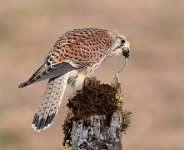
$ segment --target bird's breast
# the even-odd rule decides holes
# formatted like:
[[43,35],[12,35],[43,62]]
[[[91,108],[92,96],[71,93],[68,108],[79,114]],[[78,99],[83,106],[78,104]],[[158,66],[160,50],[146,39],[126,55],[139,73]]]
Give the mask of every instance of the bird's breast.
[[74,70],[69,73],[68,84],[73,88],[76,90],[80,90],[82,88],[84,80],[87,76],[88,75],[84,72],[85,71],[81,72],[78,70]]
[[70,86],[77,90],[81,89],[83,86],[84,79],[87,77],[89,77],[98,69],[102,62],[101,61],[96,63],[95,63],[85,67],[86,68],[71,71],[69,74],[68,83]]

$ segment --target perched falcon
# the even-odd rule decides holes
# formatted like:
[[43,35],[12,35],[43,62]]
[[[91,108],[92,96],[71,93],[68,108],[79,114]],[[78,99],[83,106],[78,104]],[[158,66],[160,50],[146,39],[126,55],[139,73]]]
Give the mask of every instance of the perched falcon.
[[102,29],[94,28],[84,28],[80,29],[76,29],[69,31],[64,34],[58,39],[46,58],[42,66],[31,76],[29,80],[19,85],[19,88],[22,88],[36,82],[48,79],[48,84],[45,91],[42,99],[38,107],[33,119],[32,126],[35,131],[48,128],[51,124],[60,107],[67,84],[75,88],[76,90],[82,88],[84,79],[91,76],[101,64],[104,61],[108,58],[115,55],[122,55],[128,58],[130,49],[129,48],[130,44],[126,37],[118,33],[111,30]]

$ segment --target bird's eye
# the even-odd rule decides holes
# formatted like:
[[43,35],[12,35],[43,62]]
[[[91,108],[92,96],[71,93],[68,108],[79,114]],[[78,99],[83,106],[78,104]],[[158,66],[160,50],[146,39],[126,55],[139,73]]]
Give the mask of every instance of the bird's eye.
[[121,41],[122,45],[123,44],[126,42],[123,38]]

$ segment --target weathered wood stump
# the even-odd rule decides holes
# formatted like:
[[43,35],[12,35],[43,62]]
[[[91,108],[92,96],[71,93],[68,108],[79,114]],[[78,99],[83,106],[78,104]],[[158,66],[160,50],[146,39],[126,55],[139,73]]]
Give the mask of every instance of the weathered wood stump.
[[130,117],[131,113],[129,112],[123,111],[123,105],[121,97],[121,87],[116,76],[111,84],[111,85],[101,83],[95,78],[85,80],[85,84],[83,89],[77,92],[75,96],[69,99],[67,106],[69,107],[67,116],[64,123],[63,128],[65,136],[64,141],[64,145],[72,146],[72,150],[101,150],[105,149],[112,150],[122,150],[121,140],[122,132],[125,132],[130,123]]

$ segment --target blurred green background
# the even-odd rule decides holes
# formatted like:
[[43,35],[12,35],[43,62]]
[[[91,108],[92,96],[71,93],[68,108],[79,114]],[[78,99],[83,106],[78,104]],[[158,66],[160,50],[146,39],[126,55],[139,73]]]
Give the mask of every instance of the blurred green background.
[[[184,0],[156,0],[152,1],[142,0],[93,0],[89,1],[81,0],[21,0],[17,1],[13,0],[0,0],[0,94],[0,149],[7,150],[48,150],[52,149],[57,150],[63,149],[62,144],[63,135],[61,126],[65,117],[66,111],[66,103],[69,95],[66,94],[59,113],[55,119],[53,124],[48,130],[38,133],[34,132],[31,128],[31,123],[33,115],[46,85],[46,81],[38,83],[24,89],[18,89],[19,83],[26,80],[41,64],[58,37],[63,33],[74,28],[89,27],[93,27],[106,28],[116,30],[126,35],[131,42],[131,55],[128,66],[121,74],[120,79],[121,80],[124,97],[125,108],[133,112],[131,127],[128,129],[127,134],[123,136],[123,145],[126,150],[184,150],[184,63]],[[110,82],[114,73],[122,67],[124,60],[121,56],[111,59],[104,63],[95,75],[105,82]]]

